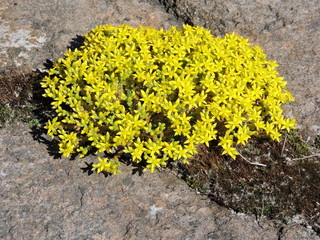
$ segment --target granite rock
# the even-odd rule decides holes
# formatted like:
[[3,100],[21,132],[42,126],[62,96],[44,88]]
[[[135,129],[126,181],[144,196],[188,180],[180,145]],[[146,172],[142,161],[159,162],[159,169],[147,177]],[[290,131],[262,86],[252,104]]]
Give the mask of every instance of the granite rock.
[[0,1],[0,68],[7,67],[13,65],[17,66],[28,65],[31,69],[42,68],[47,59],[54,61],[63,55],[71,44],[77,44],[79,38],[96,26],[99,25],[109,24],[113,25],[128,24],[135,26],[143,25],[164,28],[168,28],[173,25],[180,26],[182,22],[177,21],[174,16],[165,12],[162,7],[157,1],[147,0],[92,0],[88,1],[84,0],[72,1],[64,0],[60,1],[32,0]]
[[95,157],[91,156],[81,159],[68,160],[57,156],[55,144],[45,135],[22,124],[15,124],[0,130],[0,239],[69,239],[111,239],[115,240],[184,239],[202,240],[207,239],[235,240],[278,239],[289,240],[294,239],[320,240],[311,230],[293,222],[284,228],[278,228],[269,220],[263,219],[258,222],[254,216],[239,214],[218,205],[192,190],[172,172],[168,170],[140,174],[135,167],[124,164],[121,167],[122,173],[115,176],[105,176],[101,174],[92,173],[89,167]]
[[[81,159],[59,159],[55,144],[43,134],[32,130],[27,125],[17,124],[0,130],[0,239],[133,239],[196,239],[282,239],[286,240],[297,239],[315,240],[320,238],[309,229],[298,223],[293,222],[283,228],[276,227],[271,221],[264,219],[258,222],[254,216],[239,214],[218,205],[193,191],[181,180],[168,170],[142,174],[133,166],[121,165],[122,174],[107,177],[90,172],[90,164],[95,157],[91,156]],[[313,79],[317,71],[315,57],[319,57],[313,32],[317,27],[316,20],[317,8],[310,13],[305,12],[299,17],[297,25],[292,25],[297,16],[295,10],[283,20],[288,25],[278,28],[277,22],[270,19],[269,27],[256,26],[255,22],[264,21],[259,14],[255,15],[256,19],[251,19],[253,25],[239,24],[233,28],[231,20],[224,20],[223,16],[227,17],[223,7],[229,1],[222,1],[209,11],[212,15],[222,19],[221,23],[209,20],[206,26],[202,21],[202,1],[162,1],[169,12],[171,11],[181,18],[178,20],[155,0],[111,0],[69,1],[18,0],[0,2],[0,68],[5,69],[12,66],[27,69],[41,69],[48,58],[53,61],[63,55],[67,48],[78,43],[81,36],[97,25],[104,24],[118,25],[124,23],[134,26],[144,25],[167,29],[173,26],[181,26],[183,22],[197,24],[210,28],[216,24],[221,28],[214,34],[221,34],[233,30],[251,38],[254,43],[263,45],[267,52],[281,63],[281,73],[288,75],[289,87],[298,93],[290,79],[308,73],[305,86],[314,89],[309,84],[318,79]],[[294,71],[290,68],[297,65],[294,55],[291,51],[297,51],[304,63]],[[303,36],[295,35],[307,22],[309,18],[309,35]],[[240,11],[231,17],[244,16],[237,4],[229,3],[231,11]],[[296,50],[295,44],[310,40],[310,47]],[[274,46],[269,40],[275,36],[282,37],[283,41]],[[316,108],[312,104],[303,110],[305,115]],[[294,36],[297,42],[285,45],[285,40]],[[282,36],[280,31],[290,31],[286,28],[292,28],[292,35]],[[258,2],[238,1],[243,7]],[[288,57],[292,67],[283,68]],[[285,1],[272,1],[272,3],[280,5]],[[316,100],[313,95],[305,104]],[[292,105],[294,115],[297,107]],[[310,50],[314,49],[313,59]],[[302,93],[301,100],[306,99]],[[292,3],[294,8],[299,4]],[[249,21],[245,16],[243,21]],[[291,3],[286,1],[289,8]],[[312,113],[309,117],[316,116]]]

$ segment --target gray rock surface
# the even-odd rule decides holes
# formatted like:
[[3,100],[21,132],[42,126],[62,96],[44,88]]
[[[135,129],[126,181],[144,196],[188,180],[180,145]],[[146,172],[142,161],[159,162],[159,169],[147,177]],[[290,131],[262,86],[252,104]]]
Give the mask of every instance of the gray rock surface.
[[180,26],[182,22],[178,22],[173,15],[166,13],[161,5],[155,0],[82,0],[72,1],[64,0],[60,1],[32,0],[26,0],[6,1],[0,0],[0,68],[6,67],[13,64],[18,65],[27,65],[33,69],[38,68],[43,68],[43,63],[48,59],[55,60],[63,55],[72,40],[88,32],[97,25],[112,24],[110,25],[128,24],[135,26],[141,25],[168,28],[173,25]]
[[283,229],[278,229],[268,220],[262,220],[258,223],[254,217],[235,213],[208,200],[205,196],[198,195],[172,173],[167,170],[160,172],[139,174],[135,173],[135,168],[131,166],[121,165],[122,174],[106,177],[101,174],[90,174],[88,166],[94,157],[72,160],[54,158],[54,146],[45,135],[36,135],[28,126],[19,124],[10,126],[0,131],[0,239],[66,239],[70,240],[91,239],[134,240],[165,239],[170,240],[185,239],[253,240],[261,239],[270,240],[283,239],[287,240],[296,239],[314,240],[319,239],[312,231],[296,223],[290,224]]
[[[268,220],[257,222],[254,217],[235,213],[214,203],[210,203],[204,196],[197,195],[172,173],[167,171],[138,175],[132,166],[122,166],[123,173],[112,177],[88,173],[90,158],[71,160],[54,158],[54,145],[44,136],[32,136],[30,128],[24,125],[12,125],[4,129],[0,129],[0,239],[133,239],[196,239],[286,239],[320,239],[311,230],[293,222],[282,229],[276,227]],[[15,1],[0,1],[0,68],[6,68],[12,65],[34,69],[43,67],[43,63],[48,59],[56,60],[65,52],[71,41],[79,35],[83,35],[95,26],[101,24],[120,24],[124,23],[136,26],[141,25],[168,28],[173,25],[180,26],[183,22],[177,20],[170,14],[155,0],[113,0],[69,1],[17,0]],[[319,79],[313,79],[317,71],[315,59],[320,55],[315,49],[314,60],[310,57],[316,41],[311,30],[317,28],[315,17],[318,10],[314,10],[310,17],[310,34],[305,36],[296,35],[307,21],[308,12],[299,17],[298,25],[287,25],[294,30],[287,37],[280,34],[286,27],[278,28],[276,21],[268,27],[280,32],[278,36],[268,32],[259,34],[253,29],[251,35],[249,30],[243,32],[244,36],[252,38],[255,43],[264,44],[268,54],[280,61],[285,61],[289,56],[293,67],[302,58],[302,67],[295,69],[281,68],[282,74],[288,74],[287,78],[304,75],[308,76],[304,87],[313,89],[310,83]],[[275,36],[290,39],[294,36],[295,42],[289,42],[285,52],[281,40],[278,48],[265,39],[271,39]],[[201,20],[200,3],[180,10],[192,15],[195,10]],[[296,44],[310,40],[310,48],[295,48]],[[303,111],[309,111],[315,98],[312,96]],[[242,16],[241,9],[234,5],[234,11],[240,11],[235,16]],[[251,20],[253,26],[262,16],[258,14],[256,19]],[[212,15],[224,16],[223,9],[216,13]],[[292,2],[294,8],[302,8],[310,5],[298,6]],[[297,53],[300,58],[295,59],[292,51]],[[219,30],[220,34],[227,31],[228,24],[225,30]],[[184,1],[176,1],[177,6]],[[290,16],[296,18],[294,11]],[[272,2],[282,5],[277,0]],[[282,57],[281,50],[286,53]],[[295,86],[289,82],[290,88]],[[189,4],[193,1],[184,0]],[[243,24],[244,29],[248,24]],[[289,75],[293,71],[295,75]]]
[[173,13],[181,19],[190,24],[202,26],[211,30],[214,35],[223,35],[227,33],[235,32],[244,37],[249,38],[251,43],[261,46],[265,51],[269,59],[275,59],[280,66],[278,70],[281,76],[284,76],[286,81],[288,81],[287,87],[293,94],[297,101],[286,107],[288,116],[293,114],[304,133],[304,137],[312,141],[316,135],[320,134],[320,0],[303,0],[299,1],[289,0],[213,0],[159,0],[165,5],[167,10]]

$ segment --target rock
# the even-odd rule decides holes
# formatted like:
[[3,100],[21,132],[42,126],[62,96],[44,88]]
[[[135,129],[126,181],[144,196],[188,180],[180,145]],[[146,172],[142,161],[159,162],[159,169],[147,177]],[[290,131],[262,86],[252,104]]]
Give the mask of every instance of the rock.
[[[132,166],[121,165],[123,173],[115,176],[106,176],[91,173],[90,164],[94,156],[73,160],[59,159],[54,141],[22,124],[8,126],[0,131],[0,239],[143,239],[250,239],[302,239],[315,240],[320,238],[315,233],[299,224],[291,223],[283,229],[277,227],[269,220],[258,221],[252,216],[235,213],[210,201],[204,196],[198,195],[172,173],[168,170],[159,172],[139,174],[139,170]],[[143,25],[167,28],[182,25],[182,20],[178,21],[155,0],[116,0],[69,1],[17,0],[0,3],[0,68],[5,69],[12,66],[27,69],[42,69],[47,59],[55,60],[63,55],[68,46],[79,44],[82,35],[99,24],[129,24],[134,26]],[[250,35],[248,30],[247,36],[257,43],[269,43],[259,36]],[[187,12],[191,13],[197,9],[197,5],[193,5]],[[274,58],[278,52],[270,52]],[[183,2],[175,1],[177,6]],[[264,37],[273,38],[266,33]],[[312,37],[305,35],[304,40]],[[196,11],[200,19],[200,10]],[[276,24],[269,26],[276,29]],[[183,19],[189,22],[196,20]],[[221,34],[227,31],[222,29]],[[301,24],[306,20],[302,19]]]
[[[267,240],[280,239],[281,229],[276,228],[270,220],[262,220],[258,223],[254,216],[235,213],[210,201],[204,196],[199,195],[188,187],[186,183],[178,178],[168,170],[159,172],[139,174],[134,167],[125,165],[120,166],[123,172],[115,176],[106,177],[102,174],[91,173],[89,165],[95,157],[91,156],[81,159],[70,160],[55,157],[56,151],[55,146],[47,136],[33,131],[25,125],[17,124],[0,130],[0,239],[112,239],[116,240],[129,239],[189,239],[198,240],[206,239],[237,240],[246,239],[250,240],[263,239]],[[292,222],[283,232],[283,239],[313,240],[320,239],[312,231]]]
[[315,136],[320,134],[320,40],[320,0],[285,1],[279,0],[266,1],[264,0],[255,0],[251,1],[241,0],[236,1],[230,0],[217,0],[213,1],[205,0],[160,0],[165,6],[167,10],[189,24],[202,26],[211,30],[214,35],[223,35],[227,33],[235,32],[244,37],[249,38],[250,42],[263,48],[269,58],[276,60],[279,65],[278,71],[288,82],[287,87],[293,94],[296,101],[286,107],[287,115],[294,116],[303,131],[305,139],[314,140]]
[[31,0],[27,1],[23,0],[9,1],[0,4],[0,68],[7,67],[13,65],[19,66],[26,65],[33,69],[38,68],[42,68],[47,59],[54,61],[63,55],[70,43],[76,44],[80,36],[82,36],[97,25],[112,24],[110,25],[129,24],[133,26],[143,25],[164,28],[168,28],[174,25],[179,26],[183,22],[175,20],[175,17],[165,12],[162,7],[157,1],[147,0],[133,0],[129,1],[125,0],[98,0],[88,1],[84,0],[74,1],[59,1]]
[[281,231],[280,237],[281,235],[281,239],[292,240],[309,239],[310,235],[313,236],[314,239],[318,239],[317,238],[316,236],[312,234],[312,230],[310,228],[306,228],[298,224],[291,224],[287,226]]

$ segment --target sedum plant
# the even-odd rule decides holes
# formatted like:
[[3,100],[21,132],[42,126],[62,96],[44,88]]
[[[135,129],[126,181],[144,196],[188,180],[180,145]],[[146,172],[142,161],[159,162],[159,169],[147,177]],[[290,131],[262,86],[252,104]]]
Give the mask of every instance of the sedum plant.
[[[285,90],[286,82],[278,75],[276,62],[267,60],[263,50],[257,46],[251,47],[247,40],[233,33],[221,38],[212,36],[211,32],[203,28],[184,25],[181,30],[174,27],[167,31],[144,27],[134,28],[126,25],[116,26],[98,26],[85,36],[84,45],[78,49],[68,51],[63,58],[59,59],[48,72],[48,76],[44,78],[41,84],[45,91],[45,96],[53,99],[52,106],[55,110],[57,116],[48,121],[46,128],[49,136],[59,138],[59,148],[62,155],[67,157],[71,154],[78,154],[82,158],[89,152],[111,152],[121,149],[130,154],[134,162],[144,162],[147,169],[153,172],[155,168],[166,165],[168,160],[177,160],[188,164],[188,159],[197,152],[197,145],[204,144],[208,146],[210,141],[216,140],[223,150],[223,154],[229,154],[234,160],[238,153],[236,149],[237,144],[245,145],[251,136],[265,133],[274,140],[279,140],[283,129],[289,130],[294,128],[295,120],[283,117],[281,105],[294,100],[291,94]],[[119,159],[98,159],[99,163],[93,165],[93,169],[114,174],[118,173]]]

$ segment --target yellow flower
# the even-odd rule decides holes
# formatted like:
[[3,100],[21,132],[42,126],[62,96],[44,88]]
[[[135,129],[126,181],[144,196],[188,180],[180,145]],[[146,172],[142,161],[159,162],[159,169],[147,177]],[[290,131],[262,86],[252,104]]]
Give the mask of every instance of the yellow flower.
[[206,111],[205,112],[201,112],[200,114],[202,122],[206,125],[209,125],[215,120],[213,116],[210,116],[210,113]]
[[153,173],[155,169],[155,167],[160,167],[161,165],[161,160],[159,158],[158,159],[156,155],[152,154],[151,155],[147,155],[146,160],[147,158],[147,164],[148,162],[147,168],[150,169],[150,172]]
[[[274,140],[280,139],[282,129],[291,130],[295,124],[294,119],[286,119],[283,115],[282,104],[295,99],[285,90],[286,84],[276,71],[277,65],[275,61],[269,61],[261,48],[257,46],[251,47],[247,39],[242,38],[233,33],[221,38],[214,38],[210,32],[204,28],[185,25],[180,29],[174,27],[167,31],[143,26],[136,28],[127,25],[113,26],[98,26],[85,36],[84,46],[75,50],[68,50],[64,57],[58,60],[41,83],[45,96],[53,99],[52,106],[57,116],[48,122],[46,127],[49,137],[58,136],[60,152],[66,157],[77,151],[82,158],[92,147],[99,152],[124,149],[131,155],[133,161],[138,162],[145,159],[151,172],[157,167],[165,165],[168,158],[187,163],[187,159],[196,152],[196,146],[202,143],[206,144],[220,136],[218,145],[223,148],[223,154],[229,154],[233,159],[237,156],[236,144],[246,144],[252,135],[260,134],[262,129]],[[98,172],[105,171],[115,174],[119,165],[117,160],[100,159],[98,164],[93,165]]]
[[178,100],[173,104],[170,100],[169,102],[166,98],[164,101],[164,104],[162,106],[167,112],[168,116],[172,115],[174,113],[178,112],[177,106],[178,107],[180,103],[180,99],[176,99]]
[[46,126],[43,128],[47,129],[47,134],[52,138],[54,138],[54,134],[55,135],[57,134],[57,130],[60,126],[60,122],[59,124],[58,119],[57,117],[53,118],[52,120],[53,121],[49,120],[47,126]]
[[243,117],[241,115],[235,114],[233,115],[232,115],[231,119],[227,121],[226,128],[227,126],[228,130],[232,130],[236,128],[241,126],[243,119]]
[[204,135],[202,135],[198,138],[200,139],[200,143],[205,143],[205,145],[209,147],[209,143],[210,141],[215,139],[215,135],[211,135],[210,132],[209,132]]
[[274,129],[274,125],[271,123],[267,122],[264,127],[264,131],[265,130],[267,134],[273,134],[275,130]]
[[282,124],[281,128],[286,129],[288,132],[295,127],[296,123],[295,119],[285,119],[283,124]]
[[98,158],[99,163],[97,164],[93,164],[92,167],[92,171],[97,171],[97,173],[99,173],[103,171],[110,173],[114,175],[115,175],[121,171],[117,169],[120,165],[120,163],[119,162],[114,160],[115,161],[108,161],[108,159],[103,159],[99,157]]
[[218,144],[220,146],[232,145],[233,143],[233,137],[232,135],[228,135],[228,134],[222,137],[219,137],[220,141]]
[[278,130],[274,130],[270,135],[271,139],[274,140],[278,141],[279,143],[281,135]]
[[110,151],[113,145],[111,142],[110,135],[109,131],[108,133],[107,131],[105,135],[99,135],[100,139],[99,140],[95,146],[98,150],[97,151],[98,153],[106,151]]
[[236,155],[238,155],[238,153],[236,149],[230,145],[229,144],[227,145],[223,145],[224,152],[223,150],[222,154],[229,154],[227,155],[231,156],[231,158],[236,159]]
[[176,152],[174,153],[173,158],[175,160],[182,160],[184,164],[185,163],[188,163],[187,159],[192,156],[189,152],[188,149],[184,148],[180,145],[178,145],[177,148]]
[[159,142],[154,142],[150,139],[149,138],[145,145],[146,149],[147,149],[146,152],[150,154],[160,154],[160,151],[162,147],[161,144],[157,143]]
[[250,137],[251,132],[248,126],[242,126],[244,127],[239,127],[238,131],[234,135],[237,139],[237,144],[241,144],[245,145]]
[[166,154],[171,158],[173,158],[174,154],[178,149],[179,143],[176,141],[172,141],[174,142],[163,142],[163,147],[162,151]]

